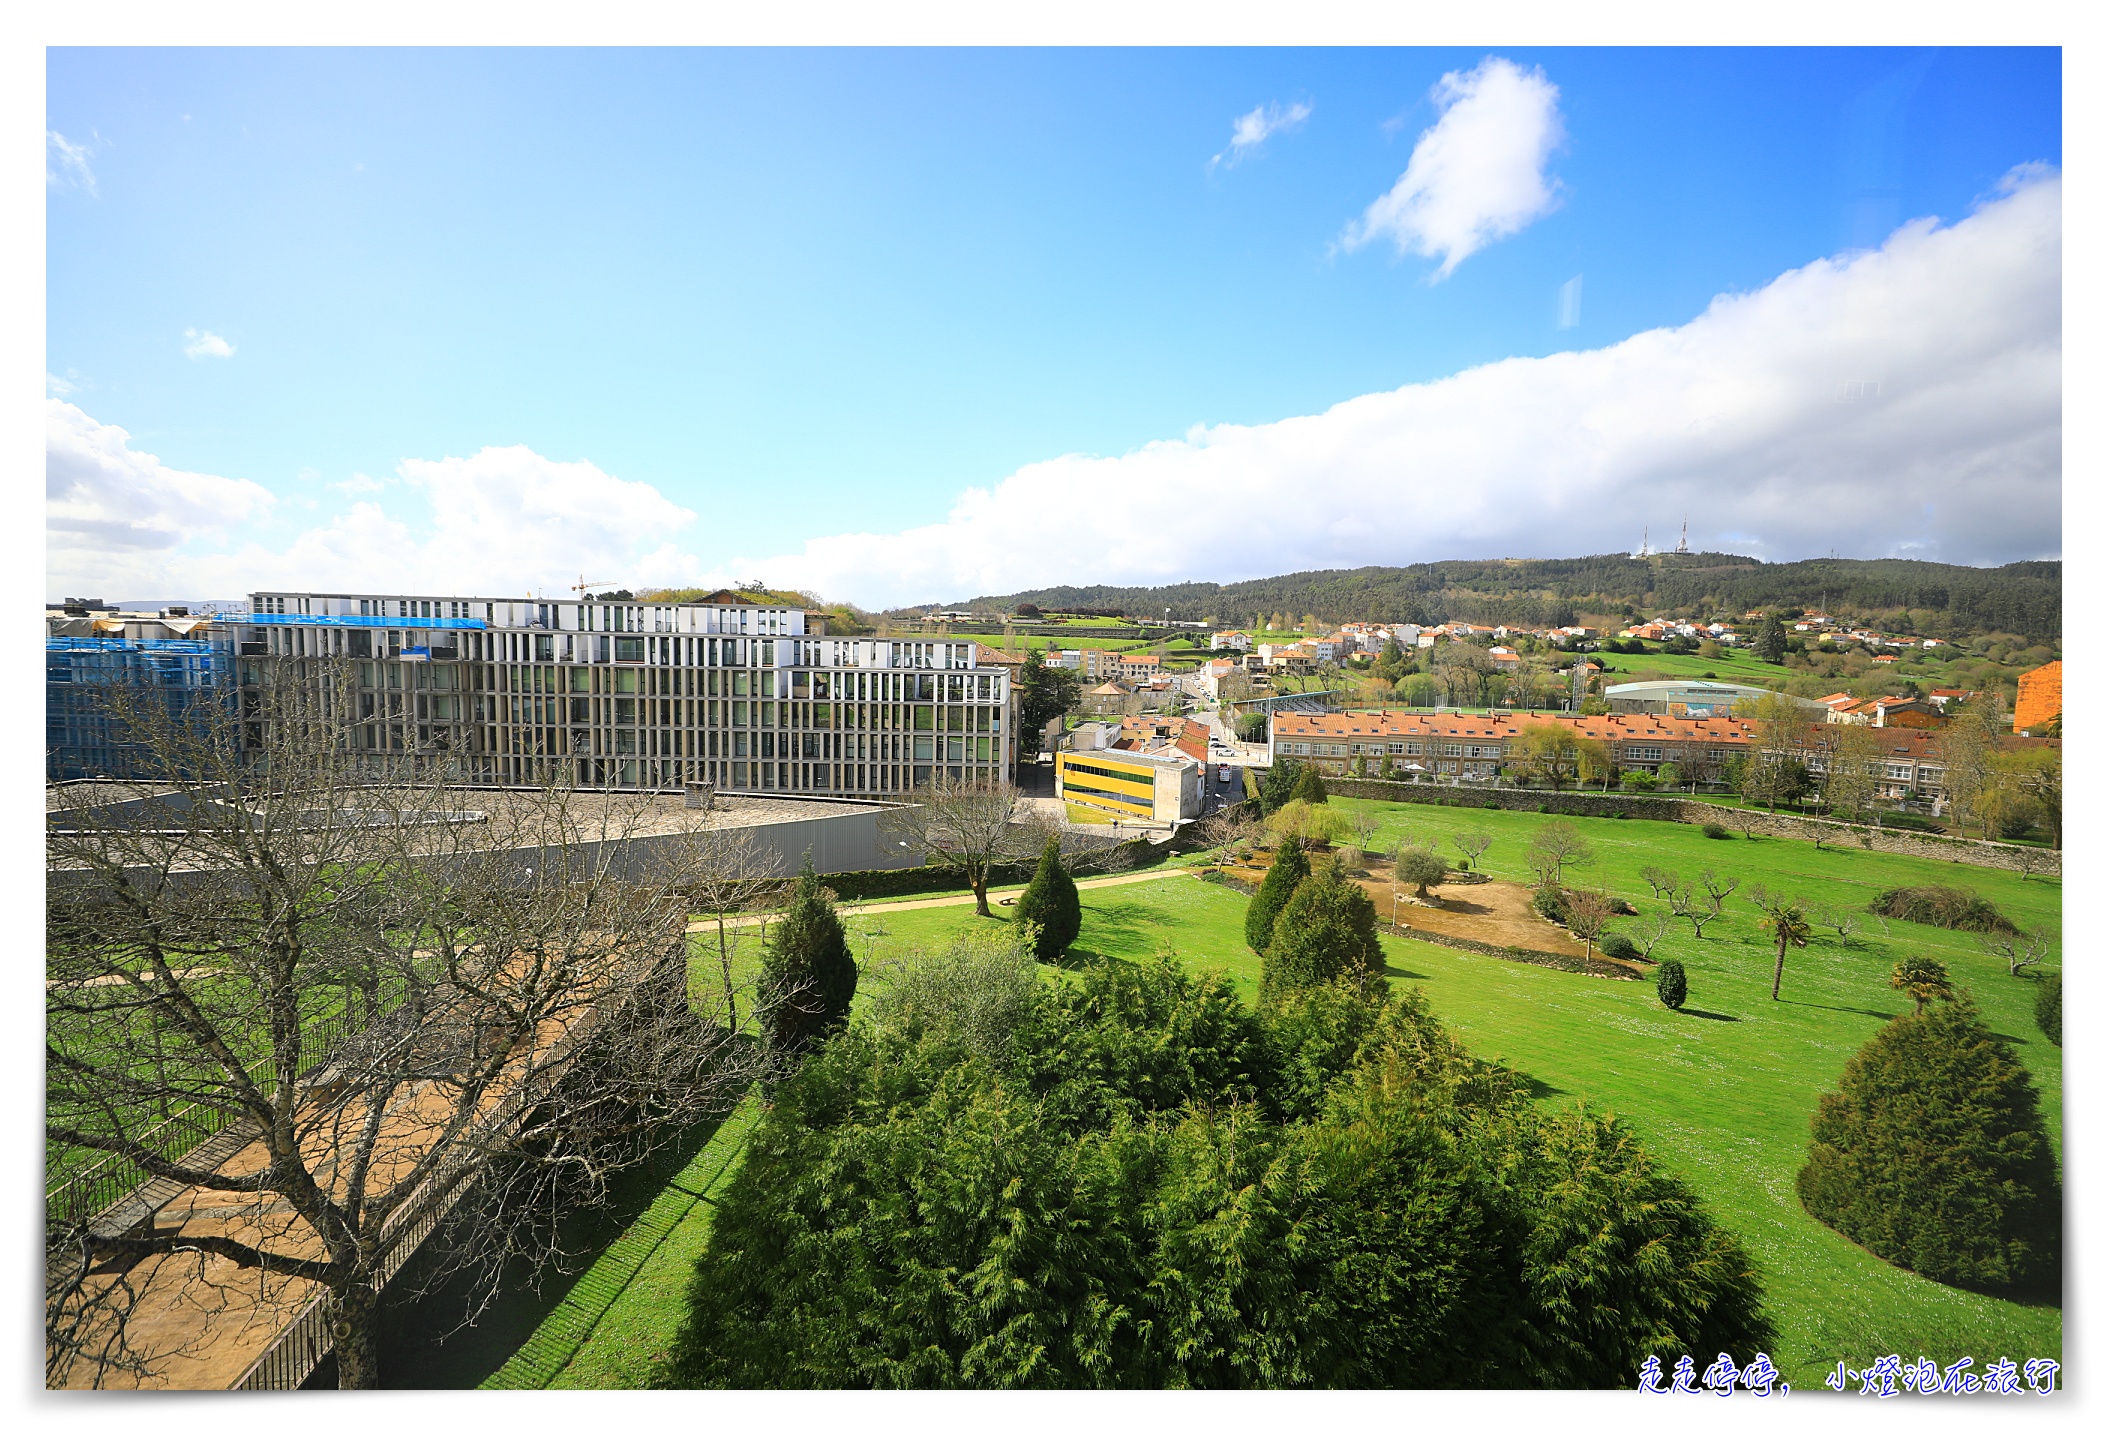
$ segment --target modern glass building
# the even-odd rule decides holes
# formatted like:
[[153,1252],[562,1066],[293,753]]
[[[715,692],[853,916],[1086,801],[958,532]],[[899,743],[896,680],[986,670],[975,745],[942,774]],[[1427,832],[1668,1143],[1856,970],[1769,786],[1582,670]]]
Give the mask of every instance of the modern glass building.
[[238,684],[252,709],[272,664],[348,659],[356,683],[355,742],[376,754],[417,753],[451,758],[463,783],[537,784],[554,768],[579,786],[662,789],[704,782],[723,790],[825,795],[898,794],[927,783],[937,773],[962,780],[1007,773],[1014,759],[1013,697],[1006,668],[976,665],[972,641],[826,636],[801,608],[756,602],[727,591],[695,603],[284,592],[258,592],[234,627]]

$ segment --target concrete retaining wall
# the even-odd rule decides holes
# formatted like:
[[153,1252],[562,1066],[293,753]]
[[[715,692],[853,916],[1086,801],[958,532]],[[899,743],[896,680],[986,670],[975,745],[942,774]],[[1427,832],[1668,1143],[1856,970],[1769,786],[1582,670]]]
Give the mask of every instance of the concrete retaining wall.
[[1814,840],[1942,861],[2061,877],[2061,852],[2024,846],[1849,824],[1833,820],[1785,814],[1753,813],[1693,799],[1658,795],[1545,790],[1454,788],[1383,780],[1325,777],[1327,792],[1348,797],[1470,808],[1485,808],[1591,817],[1624,817],[1693,824],[1717,823],[1737,832],[1743,829],[1766,836]]

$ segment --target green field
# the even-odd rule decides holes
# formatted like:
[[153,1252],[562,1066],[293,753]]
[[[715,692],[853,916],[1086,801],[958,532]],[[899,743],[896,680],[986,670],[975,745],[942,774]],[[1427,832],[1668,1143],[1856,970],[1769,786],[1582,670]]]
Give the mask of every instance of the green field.
[[[1886,985],[1890,966],[1907,951],[1938,956],[2034,1075],[2052,1135],[2061,1141],[2061,1058],[2032,1025],[2033,983],[2011,977],[1967,936],[1896,922],[1885,936],[1876,922],[1844,942],[1827,932],[1789,958],[1781,1003],[1769,1000],[1771,956],[1754,907],[1738,894],[1699,941],[1685,927],[1655,950],[1687,965],[1692,995],[1682,1013],[1662,1009],[1649,984],[1587,977],[1409,940],[1384,939],[1393,980],[1423,988],[1437,1012],[1480,1054],[1528,1074],[1547,1103],[1585,1102],[1622,1114],[1746,1241],[1760,1264],[1782,1340],[1773,1357],[1795,1385],[1812,1386],[1840,1359],[1859,1367],[1888,1352],[1951,1361],[2062,1355],[2061,1312],[1947,1288],[1890,1267],[1805,1215],[1793,1194],[1812,1109],[1851,1054],[1908,1002]],[[2028,931],[2060,932],[2060,885],[1988,869],[1775,839],[1706,840],[1695,827],[1635,820],[1574,819],[1598,855],[1575,879],[1611,889],[1645,910],[1654,904],[1637,870],[1650,862],[1694,875],[1702,867],[1788,891],[1812,903],[1863,906],[1883,886],[1944,881],[1976,888]],[[1226,971],[1248,997],[1256,992],[1258,961],[1242,944],[1243,896],[1188,876],[1084,891],[1083,959],[1137,960],[1168,946],[1194,966]],[[688,1254],[627,1289],[557,1384],[626,1383],[678,1320],[678,1284],[707,1230],[682,1227],[664,1249]],[[1334,800],[1378,817],[1382,839],[1478,828],[1495,836],[1483,864],[1498,878],[1525,878],[1524,848],[1541,815]],[[975,919],[969,906],[853,915],[847,921],[866,976],[858,1001],[883,983],[888,966]],[[715,963],[698,962],[697,982],[709,982]]]

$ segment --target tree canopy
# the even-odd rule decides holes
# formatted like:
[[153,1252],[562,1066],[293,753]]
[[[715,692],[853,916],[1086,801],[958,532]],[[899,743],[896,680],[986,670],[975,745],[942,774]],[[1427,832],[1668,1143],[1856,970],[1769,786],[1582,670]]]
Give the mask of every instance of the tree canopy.
[[[1311,987],[1262,1012],[1243,1006],[1224,977],[1194,977],[1171,961],[1103,965],[1064,983],[1002,984],[1002,1002],[961,1002],[979,978],[962,966],[930,975],[932,1001],[856,1023],[781,1089],[719,1200],[711,1242],[688,1287],[688,1312],[658,1385],[748,1388],[1628,1387],[1648,1353],[1733,1351],[1746,1361],[1772,1338],[1750,1256],[1617,1120],[1582,1108],[1541,1112],[1516,1077],[1472,1059],[1414,997]],[[971,1037],[949,1011],[978,1012]]]

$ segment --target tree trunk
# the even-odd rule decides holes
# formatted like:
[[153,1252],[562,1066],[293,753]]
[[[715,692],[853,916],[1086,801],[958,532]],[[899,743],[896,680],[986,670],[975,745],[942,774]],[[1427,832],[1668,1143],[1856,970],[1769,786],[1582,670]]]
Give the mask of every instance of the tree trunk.
[[721,972],[723,977],[728,1008],[728,1021],[730,1029],[736,1032],[738,1028],[736,1004],[723,916],[721,912],[716,915],[717,931],[720,953]]
[[1782,940],[1777,945],[1777,954],[1775,964],[1774,978],[1771,995],[1774,1001],[1778,1001],[1782,978],[1787,944]]
[[338,1367],[338,1385],[341,1390],[377,1389],[379,1385],[377,1338],[378,1299],[369,1281],[355,1277],[344,1287],[330,1295],[328,1313]]
[[977,916],[986,918],[992,916],[987,899],[988,876],[984,869],[970,875],[970,883],[975,896]]

